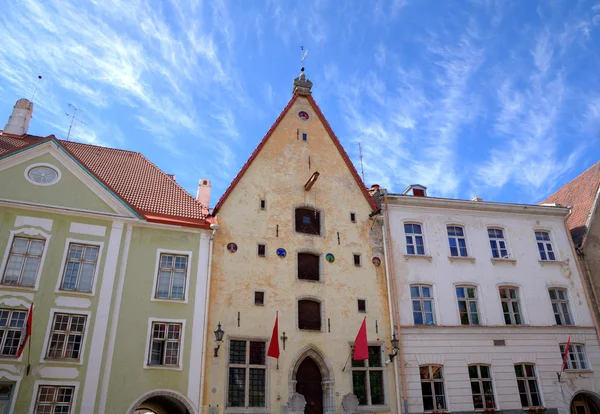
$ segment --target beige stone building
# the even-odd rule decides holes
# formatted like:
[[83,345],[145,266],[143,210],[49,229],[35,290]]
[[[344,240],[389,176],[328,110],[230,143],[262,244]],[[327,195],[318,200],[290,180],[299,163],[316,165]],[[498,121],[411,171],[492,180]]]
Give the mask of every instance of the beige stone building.
[[[371,249],[373,221],[369,216],[376,207],[346,153],[311,95],[312,83],[302,74],[294,83],[293,96],[214,209],[220,227],[215,237],[212,262],[208,329],[224,331],[223,340],[217,343],[215,335],[209,335],[202,402],[207,413],[271,413],[290,412],[287,402],[295,392],[305,396],[307,413],[340,413],[343,396],[356,394],[362,412],[397,412],[395,362],[389,364],[391,329],[386,277],[382,252]],[[369,347],[369,361],[352,361],[351,350],[358,331],[366,317]],[[280,359],[266,357],[277,312],[279,316],[279,333]]]

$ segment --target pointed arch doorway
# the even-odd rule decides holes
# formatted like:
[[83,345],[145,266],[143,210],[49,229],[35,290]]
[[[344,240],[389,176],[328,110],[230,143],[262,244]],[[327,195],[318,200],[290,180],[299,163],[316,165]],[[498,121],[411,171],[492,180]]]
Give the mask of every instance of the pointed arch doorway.
[[297,393],[302,394],[305,398],[307,402],[305,409],[305,414],[336,414],[334,390],[334,380],[332,367],[323,353],[315,346],[311,344],[302,349],[297,355],[290,366],[289,379],[289,391],[290,395]]
[[323,414],[323,403],[322,380],[320,369],[316,362],[308,355],[299,365],[296,377],[296,392],[303,395],[306,401],[305,414]]

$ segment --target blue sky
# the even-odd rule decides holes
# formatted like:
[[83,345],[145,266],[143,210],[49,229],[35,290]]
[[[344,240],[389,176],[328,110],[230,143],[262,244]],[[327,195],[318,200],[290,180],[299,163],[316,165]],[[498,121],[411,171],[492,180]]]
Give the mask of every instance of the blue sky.
[[600,2],[567,0],[515,1],[471,0],[452,1],[398,0],[347,1],[155,0],[95,0],[79,3],[60,0],[4,0],[0,23],[0,119],[2,129],[17,98],[31,96],[38,74],[44,77],[35,97],[35,110],[29,133],[65,138],[70,120],[64,115],[70,102],[85,111],[78,115],[86,124],[74,127],[73,140],[140,151],[194,195],[200,177],[212,179],[214,204],[291,97],[292,80],[299,74],[301,44],[307,49],[306,72],[314,84],[312,93],[357,167],[359,141],[363,147],[366,184],[378,183],[397,193],[410,183],[428,185],[430,195],[535,203],[600,159]]

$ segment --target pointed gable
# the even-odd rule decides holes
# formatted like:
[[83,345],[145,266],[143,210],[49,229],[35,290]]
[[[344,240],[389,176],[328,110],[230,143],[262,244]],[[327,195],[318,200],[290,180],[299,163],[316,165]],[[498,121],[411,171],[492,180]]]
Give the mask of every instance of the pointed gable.
[[345,163],[369,205],[373,211],[377,210],[377,207],[346,152],[314,99],[311,94],[303,93],[299,93],[295,88],[295,93],[269,130],[229,186],[214,208],[213,215],[216,215],[254,161],[273,134],[281,122],[296,102],[300,95],[304,95],[319,120],[322,124],[331,140]]

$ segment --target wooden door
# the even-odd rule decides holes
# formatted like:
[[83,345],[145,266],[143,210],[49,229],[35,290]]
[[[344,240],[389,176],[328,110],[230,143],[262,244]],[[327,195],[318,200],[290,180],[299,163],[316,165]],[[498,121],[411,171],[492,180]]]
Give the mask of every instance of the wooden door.
[[306,400],[305,414],[323,414],[323,408],[322,378],[319,366],[316,363],[311,357],[306,357],[299,366],[296,377],[296,392],[303,395]]

